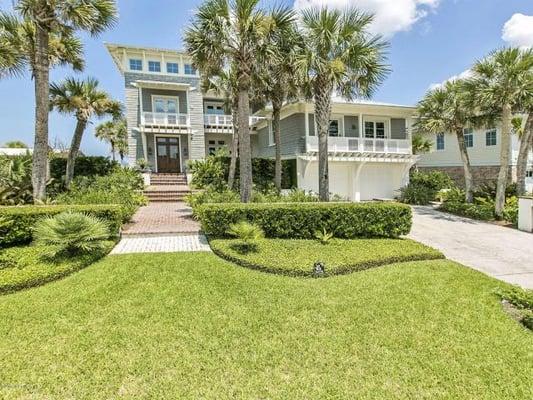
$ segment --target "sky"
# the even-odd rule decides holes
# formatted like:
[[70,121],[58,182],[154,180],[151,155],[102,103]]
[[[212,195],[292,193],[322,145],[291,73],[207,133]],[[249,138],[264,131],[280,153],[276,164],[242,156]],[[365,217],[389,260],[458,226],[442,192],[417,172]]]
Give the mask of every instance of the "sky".
[[[372,100],[402,104],[415,105],[429,88],[450,78],[464,73],[474,62],[495,49],[508,45],[527,47],[533,45],[533,0],[262,0],[262,6],[268,7],[281,2],[297,10],[312,6],[346,7],[354,6],[376,15],[371,32],[383,35],[390,43],[387,59],[393,71],[374,96]],[[58,81],[71,74],[80,78],[91,76],[99,80],[101,87],[117,99],[124,101],[124,81],[104,47],[104,42],[178,49],[182,49],[182,34],[202,0],[118,0],[119,21],[113,28],[96,37],[82,35],[85,47],[86,68],[84,72],[76,74],[67,69],[56,69],[51,72],[51,81]],[[0,79],[0,144],[12,140],[21,140],[33,147],[34,113],[33,83],[29,74],[22,77]],[[74,116],[52,112],[50,116],[50,143],[68,146],[75,126]],[[82,144],[82,152],[92,155],[109,155],[109,148],[94,137],[94,126],[102,121],[94,120],[85,134]],[[0,9],[9,10],[12,0],[0,0]]]

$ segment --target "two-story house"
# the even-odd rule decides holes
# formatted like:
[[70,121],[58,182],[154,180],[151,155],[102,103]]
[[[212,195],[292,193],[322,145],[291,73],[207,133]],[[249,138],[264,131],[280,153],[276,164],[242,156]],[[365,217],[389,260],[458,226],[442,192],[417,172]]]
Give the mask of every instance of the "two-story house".
[[[107,48],[125,81],[125,94],[128,130],[129,163],[135,165],[138,159],[143,158],[147,160],[155,173],[186,173],[187,161],[200,159],[222,147],[231,145],[233,128],[231,115],[226,115],[223,100],[210,93],[201,93],[200,77],[187,54],[179,51],[112,44],[106,44]],[[399,189],[407,183],[409,170],[418,158],[411,153],[411,129],[414,107],[364,101],[349,102],[334,97],[329,132],[330,192],[355,201],[394,197]],[[297,170],[297,187],[318,192],[318,144],[313,104],[301,101],[288,104],[283,107],[281,118],[281,151],[284,159],[295,161]],[[273,158],[275,152],[271,120],[271,111],[267,108],[257,112],[250,120],[253,157]]]

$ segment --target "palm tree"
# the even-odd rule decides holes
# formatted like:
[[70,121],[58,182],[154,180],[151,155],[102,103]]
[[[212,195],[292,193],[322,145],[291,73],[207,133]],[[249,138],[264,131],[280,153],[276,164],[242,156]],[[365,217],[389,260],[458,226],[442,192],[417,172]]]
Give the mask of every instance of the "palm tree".
[[112,160],[116,161],[115,154],[118,151],[122,162],[123,161],[124,155],[127,150],[127,132],[126,121],[122,118],[116,119],[105,122],[96,127],[95,132],[96,139],[97,138],[108,143],[111,145]]
[[16,0],[15,8],[25,20],[30,21],[35,30],[35,51],[32,56],[35,91],[35,134],[32,177],[34,201],[42,201],[46,195],[46,188],[48,164],[48,127],[49,105],[49,79],[51,47],[54,32],[73,34],[74,30],[84,30],[95,36],[112,25],[116,20],[117,12],[114,0],[86,0],[74,3],[68,0]]
[[237,91],[238,104],[237,121],[239,136],[240,189],[241,201],[250,202],[252,193],[252,172],[249,119],[250,115],[250,92],[252,84],[252,78],[259,68],[260,63],[265,60],[268,55],[268,48],[267,43],[270,31],[282,21],[273,21],[265,12],[258,8],[259,0],[208,0],[200,6],[191,26],[186,32],[185,41],[187,50],[192,57],[195,64],[205,76],[219,75],[220,71],[226,70],[230,67],[234,68],[238,84]]
[[458,144],[463,165],[465,181],[465,200],[470,203],[473,201],[473,180],[468,152],[464,139],[464,129],[471,123],[472,119],[467,102],[467,98],[463,89],[463,82],[458,80],[445,82],[445,84],[428,92],[418,105],[418,110],[419,118],[416,124],[417,130],[422,133],[442,134],[449,133],[455,134]]
[[433,145],[433,144],[430,140],[426,138],[421,134],[415,134],[412,138],[412,148],[413,154],[424,154],[430,152]]
[[295,60],[298,50],[301,46],[301,41],[295,23],[295,16],[293,12],[279,6],[272,11],[272,20],[282,22],[272,29],[269,44],[270,56],[266,62],[262,64],[262,69],[256,76],[258,89],[256,91],[260,102],[265,103],[271,102],[272,108],[272,128],[274,136],[275,150],[275,171],[274,182],[277,190],[281,191],[282,171],[281,148],[281,110],[284,103],[288,100],[295,98],[299,93],[299,85],[296,79],[297,73],[295,66]]
[[470,92],[472,106],[475,106],[478,114],[498,121],[501,125],[501,137],[500,168],[498,176],[495,204],[495,215],[501,219],[505,202],[505,195],[508,178],[512,124],[513,112],[520,112],[526,104],[531,102],[531,98],[533,91],[533,49],[505,48],[492,53],[487,57],[475,63],[472,69],[472,76],[467,81],[466,89]]
[[527,117],[516,117],[512,119],[513,131],[518,134],[520,141],[520,145],[517,160],[517,196],[523,196],[526,192],[526,174],[529,155],[532,148],[533,136],[533,111],[530,111]]
[[111,99],[107,93],[98,89],[98,81],[92,77],[85,80],[78,80],[74,78],[68,78],[58,84],[53,83],[50,87],[50,107],[55,109],[61,113],[68,114],[75,114],[77,122],[68,155],[65,179],[65,183],[68,188],[74,176],[74,169],[76,157],[78,155],[83,134],[90,120],[93,116],[102,117],[106,115],[111,115],[117,118],[121,116],[122,111],[122,107],[121,103]]
[[354,9],[343,10],[313,9],[303,9],[299,26],[303,39],[303,48],[296,60],[296,67],[305,78],[305,90],[308,97],[314,99],[316,124],[319,140],[319,196],[321,201],[329,201],[328,150],[328,136],[332,97],[334,92],[351,101],[356,97],[370,97],[378,85],[382,82],[389,70],[385,63],[384,51],[388,45],[378,36],[373,36],[368,33],[369,26],[373,20],[373,15],[364,13]]

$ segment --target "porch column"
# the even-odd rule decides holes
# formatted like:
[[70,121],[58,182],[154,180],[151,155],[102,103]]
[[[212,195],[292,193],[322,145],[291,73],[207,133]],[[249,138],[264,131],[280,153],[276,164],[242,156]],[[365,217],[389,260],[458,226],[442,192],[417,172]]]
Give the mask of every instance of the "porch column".
[[142,144],[143,148],[143,157],[147,162],[148,160],[148,155],[147,144],[147,140],[146,133],[143,131],[141,131]]
[[353,192],[352,197],[354,202],[360,202],[361,200],[361,190],[360,175],[364,165],[367,163],[365,162],[361,162],[357,164],[352,168],[352,172]]

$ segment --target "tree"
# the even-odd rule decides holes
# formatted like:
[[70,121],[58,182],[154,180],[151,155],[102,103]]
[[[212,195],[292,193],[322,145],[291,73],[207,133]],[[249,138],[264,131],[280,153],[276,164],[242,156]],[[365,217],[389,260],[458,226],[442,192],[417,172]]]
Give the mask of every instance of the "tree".
[[428,92],[418,105],[418,110],[419,118],[416,124],[417,130],[422,133],[443,134],[450,133],[456,136],[463,165],[465,181],[465,200],[470,203],[473,201],[473,180],[468,152],[464,139],[464,129],[472,122],[472,117],[467,102],[467,98],[463,88],[463,81],[456,80],[447,82],[441,86]]
[[76,158],[78,155],[83,135],[88,123],[93,116],[102,117],[106,115],[111,115],[117,118],[121,116],[122,108],[121,103],[114,100],[105,92],[98,89],[98,81],[92,77],[85,80],[78,80],[74,78],[68,78],[59,84],[53,83],[50,87],[50,107],[55,108],[58,112],[66,114],[75,114],[77,121],[68,155],[65,179],[65,183],[68,188],[73,178]]
[[49,73],[51,65],[51,50],[54,33],[68,33],[72,35],[75,30],[83,30],[95,35],[110,27],[116,20],[117,12],[114,0],[85,0],[81,2],[74,2],[67,0],[16,0],[15,9],[26,20],[30,22],[35,30],[35,39],[34,52],[31,58],[34,62],[32,70],[35,88],[35,133],[32,177],[34,201],[44,200],[46,193],[46,188],[48,164],[48,127],[49,105]]
[[413,154],[423,154],[428,153],[431,149],[433,145],[433,144],[430,140],[426,138],[421,134],[415,134],[412,138],[412,148]]
[[517,196],[523,196],[526,192],[526,176],[529,154],[532,148],[533,136],[533,109],[526,117],[515,117],[512,121],[513,131],[518,134],[520,141],[520,146],[517,161]]
[[272,11],[272,20],[279,22],[271,31],[269,43],[269,57],[256,77],[259,88],[256,92],[264,103],[270,102],[272,106],[272,128],[274,136],[275,150],[275,171],[274,182],[277,190],[281,191],[282,171],[281,148],[281,110],[283,105],[287,100],[295,98],[299,93],[299,89],[295,64],[295,60],[298,50],[301,46],[301,41],[295,23],[295,16],[293,12],[279,6]]
[[479,116],[488,118],[499,122],[501,126],[500,155],[500,168],[498,176],[495,204],[495,213],[497,217],[502,218],[508,177],[513,113],[521,111],[528,102],[530,104],[533,91],[533,49],[505,48],[494,52],[485,58],[475,63],[471,70],[473,75],[467,80],[466,88],[471,95],[471,103]]
[[306,96],[312,98],[315,105],[315,117],[319,141],[319,196],[321,201],[329,201],[328,150],[328,137],[332,98],[334,91],[349,101],[357,97],[369,98],[383,80],[390,69],[384,63],[384,51],[388,45],[378,36],[372,36],[367,32],[374,15],[363,13],[355,9],[347,9],[343,11],[311,8],[303,10],[299,26],[303,39],[303,47],[296,59],[296,68],[304,79]]
[[4,146],[7,148],[23,148],[25,149],[29,147],[23,142],[18,140],[14,140],[16,141],[12,141],[6,142]]
[[242,202],[250,202],[252,194],[252,171],[249,122],[250,118],[250,91],[252,84],[252,77],[257,71],[261,62],[267,59],[268,53],[267,42],[270,30],[279,22],[274,21],[262,10],[258,8],[259,0],[207,0],[200,7],[185,35],[185,41],[187,50],[192,57],[194,63],[205,76],[218,75],[220,71],[226,70],[230,67],[234,69],[238,84],[237,121],[239,136],[240,193]]
[[115,155],[118,150],[121,161],[123,161],[124,155],[127,151],[127,130],[126,121],[122,118],[116,119],[105,122],[96,127],[95,132],[95,137],[108,143],[111,147],[112,159],[116,161]]

